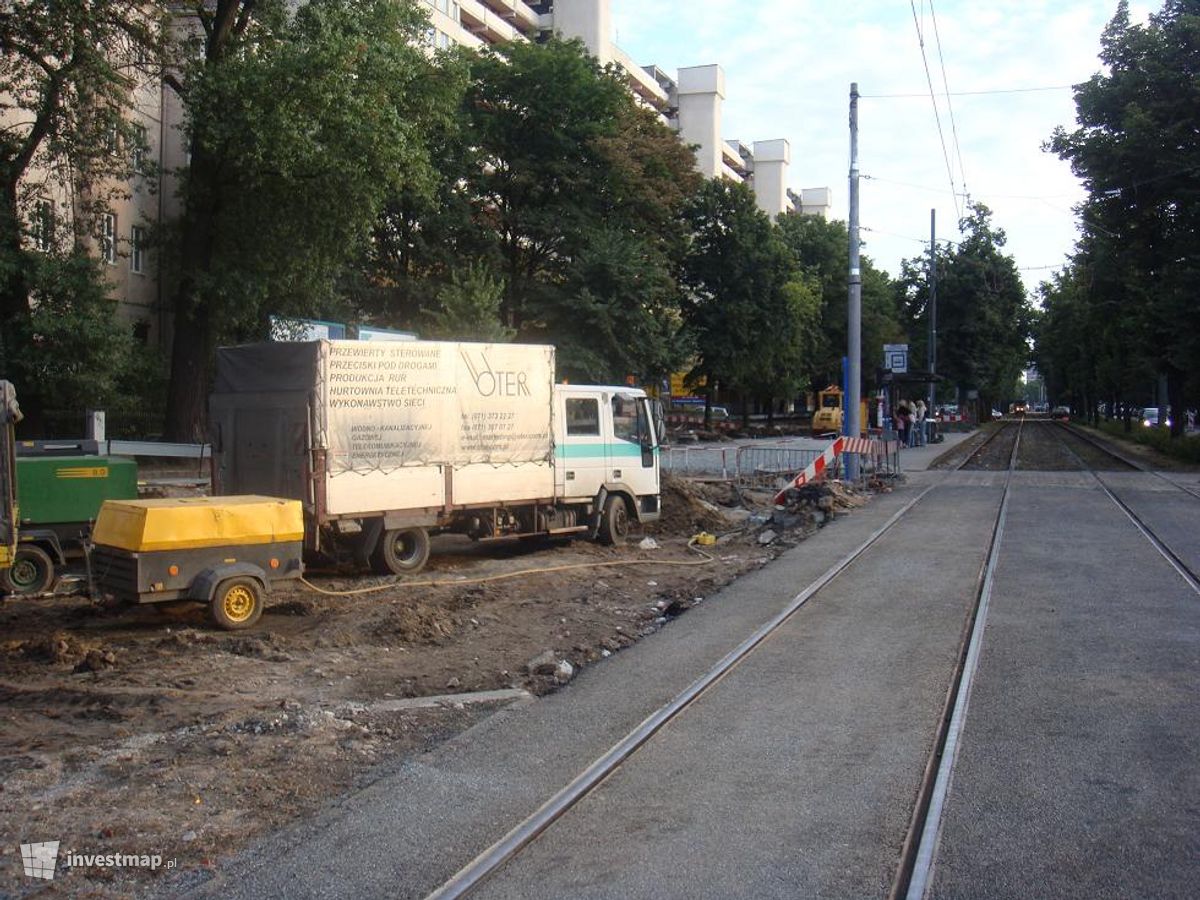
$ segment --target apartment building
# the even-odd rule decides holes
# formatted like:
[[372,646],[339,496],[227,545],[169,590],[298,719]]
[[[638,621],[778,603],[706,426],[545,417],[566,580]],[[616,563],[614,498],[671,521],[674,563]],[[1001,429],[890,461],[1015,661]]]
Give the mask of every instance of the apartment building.
[[795,192],[788,188],[788,172],[791,162],[790,144],[785,138],[747,143],[723,138],[722,111],[726,93],[724,72],[718,64],[679,68],[675,78],[655,65],[638,65],[612,39],[611,0],[549,0],[527,3],[517,0],[423,0],[431,9],[430,43],[436,47],[447,47],[452,43],[478,48],[519,40],[530,40],[548,32],[581,40],[590,53],[604,65],[614,64],[624,73],[629,90],[647,106],[656,110],[664,123],[675,129],[686,143],[696,145],[697,168],[708,178],[723,177],[752,184],[760,209],[775,217],[789,210],[827,217],[832,203],[829,188],[813,188]]
[[[829,188],[789,190],[790,143],[784,138],[746,143],[724,139],[721,129],[726,77],[718,64],[679,68],[674,76],[654,65],[639,66],[613,41],[610,0],[423,0],[430,12],[429,44],[437,49],[456,44],[476,49],[553,34],[579,39],[602,64],[614,64],[623,72],[630,92],[696,148],[697,169],[708,178],[722,177],[752,185],[760,207],[773,217],[790,210],[825,216],[830,208]],[[167,348],[170,337],[169,299],[154,253],[145,246],[147,236],[161,223],[171,222],[180,212],[174,173],[187,163],[187,150],[182,141],[183,112],[176,94],[161,82],[147,76],[137,81],[131,106],[137,139],[129,147],[114,147],[114,152],[131,153],[131,177],[113,190],[108,212],[88,226],[96,253],[105,266],[114,294],[137,336],[147,344]],[[41,245],[54,239],[54,233],[69,234],[81,218],[77,185],[58,178],[52,165],[34,173],[38,191],[28,214],[34,223],[33,242]]]

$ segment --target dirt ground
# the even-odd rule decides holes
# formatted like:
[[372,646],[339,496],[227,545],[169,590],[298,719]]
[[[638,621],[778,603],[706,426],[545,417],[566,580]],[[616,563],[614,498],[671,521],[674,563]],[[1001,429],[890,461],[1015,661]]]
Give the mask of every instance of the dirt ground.
[[[129,897],[169,872],[213,865],[266,831],[281,827],[475,723],[503,704],[556,689],[580,671],[663,627],[737,577],[762,565],[867,498],[840,488],[805,488],[785,512],[773,513],[770,493],[668,478],[664,487],[662,521],[633,535],[625,546],[606,548],[583,540],[532,545],[511,541],[477,544],[451,535],[435,538],[432,562],[420,577],[447,583],[419,588],[346,573],[309,573],[314,584],[331,592],[383,585],[379,592],[343,597],[324,596],[299,585],[274,594],[258,626],[236,634],[212,629],[198,606],[168,615],[154,608],[104,609],[79,596],[5,601],[0,613],[0,895]],[[60,840],[58,879],[40,883],[23,875],[18,843]],[[159,869],[78,867],[64,874],[67,852],[157,854],[165,861]],[[719,537],[703,556],[687,544],[701,530]],[[462,581],[514,573],[518,577],[481,583]],[[477,692],[507,690],[500,698]]]

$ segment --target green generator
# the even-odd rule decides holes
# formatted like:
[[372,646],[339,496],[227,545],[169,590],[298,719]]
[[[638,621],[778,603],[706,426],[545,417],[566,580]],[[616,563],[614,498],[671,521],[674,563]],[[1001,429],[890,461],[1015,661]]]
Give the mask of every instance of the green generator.
[[137,466],[134,460],[116,457],[78,456],[35,456],[16,458],[16,470],[19,543],[12,567],[0,571],[0,591],[11,594],[38,594],[49,590],[54,583],[55,571],[71,557],[82,556],[84,543],[90,538],[91,527],[104,501],[137,499]]

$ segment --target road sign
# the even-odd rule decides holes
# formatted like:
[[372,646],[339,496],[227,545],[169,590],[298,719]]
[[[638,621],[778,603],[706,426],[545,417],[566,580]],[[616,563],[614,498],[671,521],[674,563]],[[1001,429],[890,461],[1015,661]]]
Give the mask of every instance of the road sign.
[[907,363],[909,344],[887,344],[883,346],[884,352],[884,369],[889,370],[894,373],[907,373],[908,367]]

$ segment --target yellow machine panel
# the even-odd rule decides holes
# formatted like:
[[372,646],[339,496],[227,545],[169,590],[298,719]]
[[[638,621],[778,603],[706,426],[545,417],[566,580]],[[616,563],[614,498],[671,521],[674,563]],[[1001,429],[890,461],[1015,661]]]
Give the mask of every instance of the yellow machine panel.
[[115,501],[104,501],[92,533],[95,544],[137,552],[192,549],[228,545],[262,544],[303,540],[304,531],[303,510],[299,501],[248,495],[239,496]]

